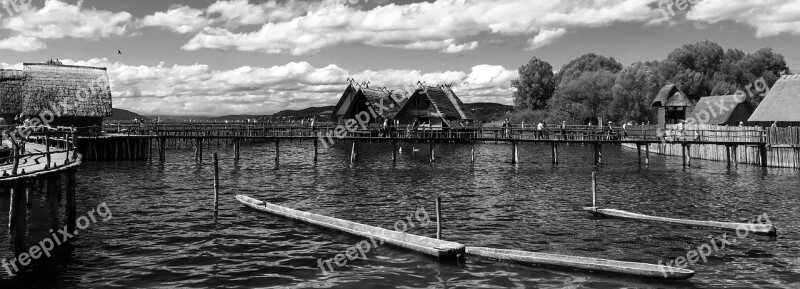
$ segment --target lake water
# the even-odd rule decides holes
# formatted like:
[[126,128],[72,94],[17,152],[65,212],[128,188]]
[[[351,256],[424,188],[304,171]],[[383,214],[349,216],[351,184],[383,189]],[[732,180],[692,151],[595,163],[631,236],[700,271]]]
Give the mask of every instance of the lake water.
[[[274,144],[248,144],[242,146],[242,160],[234,165],[230,148],[207,148],[203,165],[194,164],[191,150],[169,150],[165,164],[145,162],[85,163],[78,173],[78,216],[105,202],[114,214],[107,222],[98,221],[79,234],[71,243],[58,246],[52,257],[35,261],[20,276],[10,279],[1,267],[0,288],[185,287],[365,288],[369,287],[436,288],[580,287],[597,288],[638,287],[703,288],[707,287],[774,288],[800,286],[800,171],[742,166],[729,169],[722,163],[694,160],[691,168],[683,169],[679,157],[651,156],[651,166],[640,168],[636,162],[636,151],[614,146],[604,148],[603,166],[592,165],[592,146],[560,146],[560,165],[551,165],[548,145],[520,145],[520,164],[511,164],[509,144],[476,144],[476,164],[470,164],[470,146],[457,144],[436,144],[437,163],[429,163],[427,145],[405,144],[396,164],[391,163],[390,144],[361,144],[359,163],[349,164],[349,142],[321,150],[318,164],[312,164],[312,143],[283,142],[280,164],[274,162]],[[433,219],[436,195],[443,198],[443,238],[472,246],[483,246],[651,263],[672,260],[707,242],[708,235],[736,234],[717,230],[698,230],[663,224],[592,218],[579,209],[591,204],[591,171],[598,171],[598,206],[660,216],[723,221],[745,221],[766,213],[779,230],[778,238],[737,238],[738,242],[689,267],[697,273],[688,281],[668,282],[572,271],[562,271],[468,257],[463,264],[441,263],[423,255],[382,246],[367,253],[367,260],[351,260],[331,274],[323,274],[316,263],[346,251],[361,239],[246,209],[233,198],[240,193],[289,207],[391,229],[399,221],[423,208]],[[219,219],[213,219],[213,165],[209,153],[220,151],[221,202]],[[41,211],[32,216],[30,246],[47,236],[47,221]],[[434,222],[408,229],[411,233],[434,237],[437,230]],[[42,196],[37,193],[33,211],[43,207]],[[1,247],[9,249],[8,238],[0,238]],[[0,223],[7,224],[7,214],[1,214]],[[5,224],[0,232],[9,235]],[[13,258],[7,249],[3,257]]]

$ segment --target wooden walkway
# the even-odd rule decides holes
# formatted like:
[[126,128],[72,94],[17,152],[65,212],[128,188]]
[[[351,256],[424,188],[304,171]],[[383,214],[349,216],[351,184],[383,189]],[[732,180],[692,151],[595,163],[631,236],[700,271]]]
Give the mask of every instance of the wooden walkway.
[[0,177],[0,180],[11,180],[24,177],[29,177],[53,171],[64,170],[81,165],[82,158],[72,159],[72,155],[68,151],[54,152],[49,154],[50,164],[48,167],[48,160],[47,149],[45,145],[33,143],[27,143],[25,147],[26,152],[20,155],[18,167],[19,173],[16,175],[12,175],[14,163],[7,163],[0,166],[0,170],[3,177]]

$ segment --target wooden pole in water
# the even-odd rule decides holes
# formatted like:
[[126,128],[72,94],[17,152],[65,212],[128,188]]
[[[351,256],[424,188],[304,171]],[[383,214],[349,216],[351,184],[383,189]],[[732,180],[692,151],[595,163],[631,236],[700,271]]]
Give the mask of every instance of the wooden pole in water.
[[436,210],[437,230],[437,239],[441,239],[442,235],[441,216],[441,197],[437,195],[436,202]]
[[592,208],[597,208],[597,172],[592,172]]
[[49,169],[52,162],[51,160],[50,147],[50,137],[49,132],[45,134],[45,141],[46,154],[46,159],[47,165],[46,163],[45,169]]
[[[240,139],[238,138],[234,138],[234,148],[235,160],[237,163],[240,159]],[[215,154],[216,156],[216,153]]]
[[686,148],[687,166],[691,167],[691,145],[687,145]]
[[726,145],[725,147],[726,155],[726,159],[727,167],[730,167],[731,165],[731,146]]
[[430,161],[431,163],[435,162],[435,154],[434,145],[432,141],[429,143]]
[[66,190],[66,217],[67,227],[69,232],[74,232],[76,227],[76,187],[76,169],[70,169],[66,174],[67,179]]
[[218,214],[219,200],[219,174],[218,161],[218,157],[217,153],[213,153],[214,171],[214,217],[216,218]]
[[15,255],[18,255],[27,251],[25,245],[25,239],[27,228],[27,215],[25,192],[26,185],[24,181],[17,181],[13,190],[12,195],[13,218],[11,219],[14,223],[14,241]]
[[280,158],[280,139],[276,139],[275,142],[275,162],[278,163]]
[[58,228],[58,214],[59,204],[57,196],[58,184],[53,176],[47,178],[47,197],[49,208],[51,229],[55,232]]
[[198,163],[201,163],[202,165],[203,157],[203,139],[201,138],[199,138],[198,141],[199,150]]
[[313,159],[314,163],[317,163],[318,159],[318,139],[314,139],[314,154]]
[[552,163],[554,164],[558,164],[557,147],[555,142],[551,142],[551,151]]
[[686,146],[684,145],[681,146],[682,150],[682,161],[683,167],[685,167],[687,166],[686,153]]
[[645,164],[649,166],[649,143],[647,144],[645,144]]
[[475,161],[475,147],[474,143],[475,142],[471,143],[471,161],[474,165]]
[[641,165],[642,163],[641,156],[642,158],[641,149],[641,144],[638,143],[636,144],[637,148],[637,154],[638,158],[637,159],[638,165]]
[[396,141],[392,141],[392,160],[395,164],[397,160],[397,143]]

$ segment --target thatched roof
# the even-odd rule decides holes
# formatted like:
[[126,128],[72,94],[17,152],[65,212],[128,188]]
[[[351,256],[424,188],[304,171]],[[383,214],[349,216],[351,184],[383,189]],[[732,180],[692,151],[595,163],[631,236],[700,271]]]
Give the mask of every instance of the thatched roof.
[[107,117],[112,115],[112,101],[108,76],[106,68],[63,65],[51,63],[24,63],[24,72],[26,79],[24,88],[25,96],[22,107],[22,113],[29,115],[36,115],[48,110],[60,110],[60,116],[77,117]]
[[346,88],[336,105],[331,115],[331,120],[336,120],[337,116],[343,116],[347,114],[348,109],[349,109],[357,91],[351,83]]
[[[416,90],[407,103],[398,113],[398,115],[402,114],[409,109],[411,102],[416,99],[429,100],[435,110],[435,115],[449,120],[464,120],[471,119],[471,117],[464,108],[464,104],[448,86],[440,86],[434,87],[426,86]],[[434,115],[430,113],[426,115],[414,115],[420,117],[429,117]]]
[[669,84],[662,88],[654,100],[651,106],[654,107],[683,107],[694,106],[693,102],[674,84]]
[[385,118],[391,118],[400,110],[401,106],[392,97],[392,93],[386,90],[373,89],[367,88],[360,88],[356,95],[356,99],[360,99],[361,94],[365,98],[374,111]]
[[800,122],[800,89],[800,74],[784,76],[778,80],[769,91],[763,100],[749,119],[750,122]]
[[[747,121],[748,116],[753,112],[753,108],[747,98],[741,99],[741,97],[736,95],[726,95],[722,96],[710,96],[704,97],[699,100],[692,113],[687,119],[692,118],[699,124],[710,124],[714,125],[735,124],[741,121]],[[735,111],[739,114],[734,115]]]
[[16,115],[22,112],[23,93],[23,89],[25,78],[23,71],[19,70],[12,70],[0,69],[0,114],[11,114]]

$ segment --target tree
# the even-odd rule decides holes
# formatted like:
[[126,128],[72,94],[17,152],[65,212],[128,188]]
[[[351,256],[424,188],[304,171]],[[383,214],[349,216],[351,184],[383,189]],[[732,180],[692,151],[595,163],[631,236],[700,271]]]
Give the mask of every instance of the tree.
[[673,51],[662,64],[660,70],[663,78],[668,80],[668,82],[676,84],[686,93],[689,98],[696,100],[703,96],[710,95],[715,85],[712,81],[715,73],[719,71],[725,57],[725,52],[721,46],[711,41],[707,40],[693,44],[688,44]]
[[617,76],[612,91],[612,100],[609,106],[607,113],[612,121],[619,122],[633,121],[637,123],[655,121],[655,111],[651,108],[651,104],[655,97],[659,92],[663,85],[663,81],[658,71],[658,62],[637,62],[622,70]]
[[612,57],[607,57],[591,53],[587,53],[571,61],[563,66],[556,76],[557,84],[559,86],[581,76],[584,72],[605,70],[613,73],[617,73],[623,68],[622,64],[617,61]]
[[541,60],[534,56],[528,64],[521,66],[518,70],[519,74],[519,78],[511,81],[511,86],[517,89],[513,93],[514,103],[515,109],[541,109],[545,107],[547,102],[552,96],[555,90],[554,76],[552,67],[548,62]]
[[581,73],[577,78],[564,78],[558,90],[549,103],[550,109],[555,113],[568,117],[574,122],[584,123],[590,121],[596,122],[598,116],[608,117],[606,111],[606,107],[612,100],[612,91],[616,78],[616,74],[610,71],[603,69],[596,71],[588,71]]

